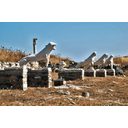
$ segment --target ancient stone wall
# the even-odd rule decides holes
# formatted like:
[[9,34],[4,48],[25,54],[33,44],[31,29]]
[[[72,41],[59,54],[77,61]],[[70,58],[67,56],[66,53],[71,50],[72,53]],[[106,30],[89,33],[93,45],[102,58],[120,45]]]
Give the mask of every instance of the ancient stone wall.
[[5,68],[4,70],[0,70],[0,88],[3,89],[10,89],[8,88],[21,89],[26,90],[28,86],[37,86],[46,87],[50,87],[52,86],[51,69],[52,68],[45,68],[42,70],[29,70],[25,67],[27,66],[23,66],[23,68],[19,67],[21,68],[11,67],[13,68]]
[[51,68],[45,68],[41,70],[28,70],[28,86],[33,87],[31,86],[35,87],[33,86],[47,87],[51,87],[52,86],[52,82],[51,71],[52,73]]
[[96,71],[93,69],[87,69],[85,70],[84,71],[84,76],[89,77],[96,77]]
[[71,80],[82,79],[83,81],[84,77],[84,70],[82,69],[61,69],[63,70],[59,70],[58,75],[59,79],[61,77],[65,79],[66,81]]
[[18,88],[25,90],[27,87],[27,73],[28,69],[27,71],[26,67],[20,68],[12,67],[14,68],[5,68],[4,70],[0,70],[0,88],[2,88],[7,89],[13,87],[11,88],[15,88],[20,89]]

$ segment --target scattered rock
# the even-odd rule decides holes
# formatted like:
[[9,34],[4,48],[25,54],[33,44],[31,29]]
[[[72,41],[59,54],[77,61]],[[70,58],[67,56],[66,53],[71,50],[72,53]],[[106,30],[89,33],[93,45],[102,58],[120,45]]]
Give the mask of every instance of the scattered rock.
[[61,90],[57,93],[62,94],[64,94],[64,92],[65,91]]
[[113,92],[115,90],[109,89],[106,91]]
[[53,88],[57,89],[68,89],[70,88],[66,85],[60,85],[62,86],[57,87],[59,86]]
[[78,90],[82,89],[78,86],[67,84],[66,85],[62,85],[58,87],[53,87],[56,89],[74,89]]
[[76,103],[71,101],[70,104],[74,104]]
[[95,100],[97,99],[87,98],[90,100]]
[[105,90],[101,89],[98,89],[97,92],[101,93],[105,93]]
[[74,97],[78,97],[81,98],[83,96],[80,95],[78,95]]
[[89,93],[87,92],[82,92],[82,96],[87,97],[85,98],[89,98]]
[[70,92],[68,91],[65,92],[66,95],[70,95]]
[[118,82],[112,81],[112,83],[118,84]]
[[79,90],[82,89],[78,86],[72,85],[68,85],[69,87],[69,89],[74,89]]
[[57,93],[64,95],[70,95],[70,92],[69,91],[63,92],[65,91],[61,90]]
[[73,100],[71,98],[67,98],[69,100]]
[[[82,86],[86,88],[92,88],[87,86],[86,86]],[[80,85],[80,87],[81,87],[81,86]]]
[[121,103],[119,99],[117,101],[109,100],[106,101],[109,103],[111,102],[112,103],[117,103],[118,104],[123,105],[125,104]]
[[116,77],[114,78],[121,79],[125,79],[122,77]]

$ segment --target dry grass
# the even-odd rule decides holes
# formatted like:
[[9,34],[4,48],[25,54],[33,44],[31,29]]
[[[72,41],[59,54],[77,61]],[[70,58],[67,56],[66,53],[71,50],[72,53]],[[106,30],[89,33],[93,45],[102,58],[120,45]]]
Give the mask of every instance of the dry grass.
[[[18,49],[6,48],[2,46],[1,45],[0,52],[0,61],[9,62],[16,62],[20,61],[23,57],[27,56],[29,54],[24,53],[27,51],[23,51]],[[51,55],[50,58],[50,62],[52,62],[52,64],[60,63],[61,61],[65,61],[67,65],[68,66],[71,61],[72,63],[72,60],[68,57],[61,57],[61,54],[56,54],[58,55]],[[118,57],[114,58],[114,63],[116,64],[120,64],[121,66],[128,65],[128,56],[124,56],[126,57]],[[47,60],[42,59],[41,61],[45,61]]]
[[52,72],[52,79],[58,79],[58,73]]
[[50,58],[50,62],[51,60],[52,64],[61,63],[59,62],[64,61],[65,61],[68,65],[71,61],[69,57],[60,57],[55,55],[51,55]]
[[[80,90],[70,89],[62,89],[46,88],[36,87],[30,88],[29,86],[28,90],[24,91],[20,90],[0,90],[0,105],[3,106],[36,106],[34,105],[41,106],[109,106],[127,106],[128,104],[128,78],[126,77],[113,77],[109,76],[105,78],[91,78],[85,77],[85,80],[81,80],[69,81],[66,83],[80,86],[85,86]],[[58,93],[59,90],[67,91],[68,90],[70,93],[70,95],[63,95]],[[80,97],[82,94],[82,92],[87,92],[90,94],[90,98]]]
[[21,60],[19,59],[21,59],[27,55],[25,52],[26,51],[22,52],[22,51],[17,49],[15,50],[11,48],[6,48],[2,46],[1,45],[0,52],[0,61],[9,62],[17,62]]
[[[0,61],[7,62],[16,62],[20,61],[23,57],[27,56],[29,54],[24,53],[26,52],[21,50],[15,49],[15,50],[11,48],[6,48],[2,46],[1,45],[0,52]],[[50,62],[52,62],[52,64],[60,63],[62,61],[66,61],[66,62],[68,65],[71,61],[69,57],[62,57],[58,54],[56,55],[51,55],[50,58]],[[47,61],[45,60],[40,60],[43,61]]]
[[128,56],[126,57],[120,57],[114,58],[114,63],[116,64],[120,64],[121,67],[127,65],[128,65]]
[[[60,63],[61,61],[65,61],[67,65],[68,66],[70,62],[71,62],[73,61],[69,59],[71,58],[67,57],[59,57],[56,55],[50,55],[50,62],[53,64]],[[44,59],[40,60],[43,61],[47,61]]]

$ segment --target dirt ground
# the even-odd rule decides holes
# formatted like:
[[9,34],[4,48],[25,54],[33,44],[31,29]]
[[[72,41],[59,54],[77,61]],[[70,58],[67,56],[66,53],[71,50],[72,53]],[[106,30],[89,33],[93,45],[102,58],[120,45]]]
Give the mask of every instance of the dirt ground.
[[[55,89],[54,86],[50,88],[32,87],[28,87],[27,91],[17,90],[0,90],[0,106],[127,106],[128,104],[128,77],[108,76],[106,78],[102,78],[98,77],[94,78],[90,77],[85,77],[85,79],[83,80],[67,81],[67,85],[74,85],[80,87],[80,89],[79,90],[75,89]],[[59,77],[57,73],[53,73],[52,75],[54,79]],[[88,93],[87,97],[82,96],[82,92]],[[68,92],[68,94],[63,94],[59,92],[65,92],[69,91]]]

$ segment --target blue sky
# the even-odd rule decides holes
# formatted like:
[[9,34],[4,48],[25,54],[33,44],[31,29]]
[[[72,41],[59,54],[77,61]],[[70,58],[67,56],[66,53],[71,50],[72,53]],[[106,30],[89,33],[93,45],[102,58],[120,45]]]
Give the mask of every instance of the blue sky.
[[85,60],[92,52],[96,51],[97,53],[96,59],[97,58],[101,57],[104,53],[108,53],[109,55],[113,54],[115,56],[123,56],[128,55],[128,22],[0,22],[0,45],[8,48],[12,47],[13,49],[17,49],[26,50],[27,53],[33,53],[33,38],[38,38],[37,43],[37,52],[38,52],[44,48],[46,44],[50,43],[48,42],[53,42],[57,43],[56,50],[51,52],[53,53],[51,54],[61,54],[62,57],[69,57],[73,60],[78,61]]

